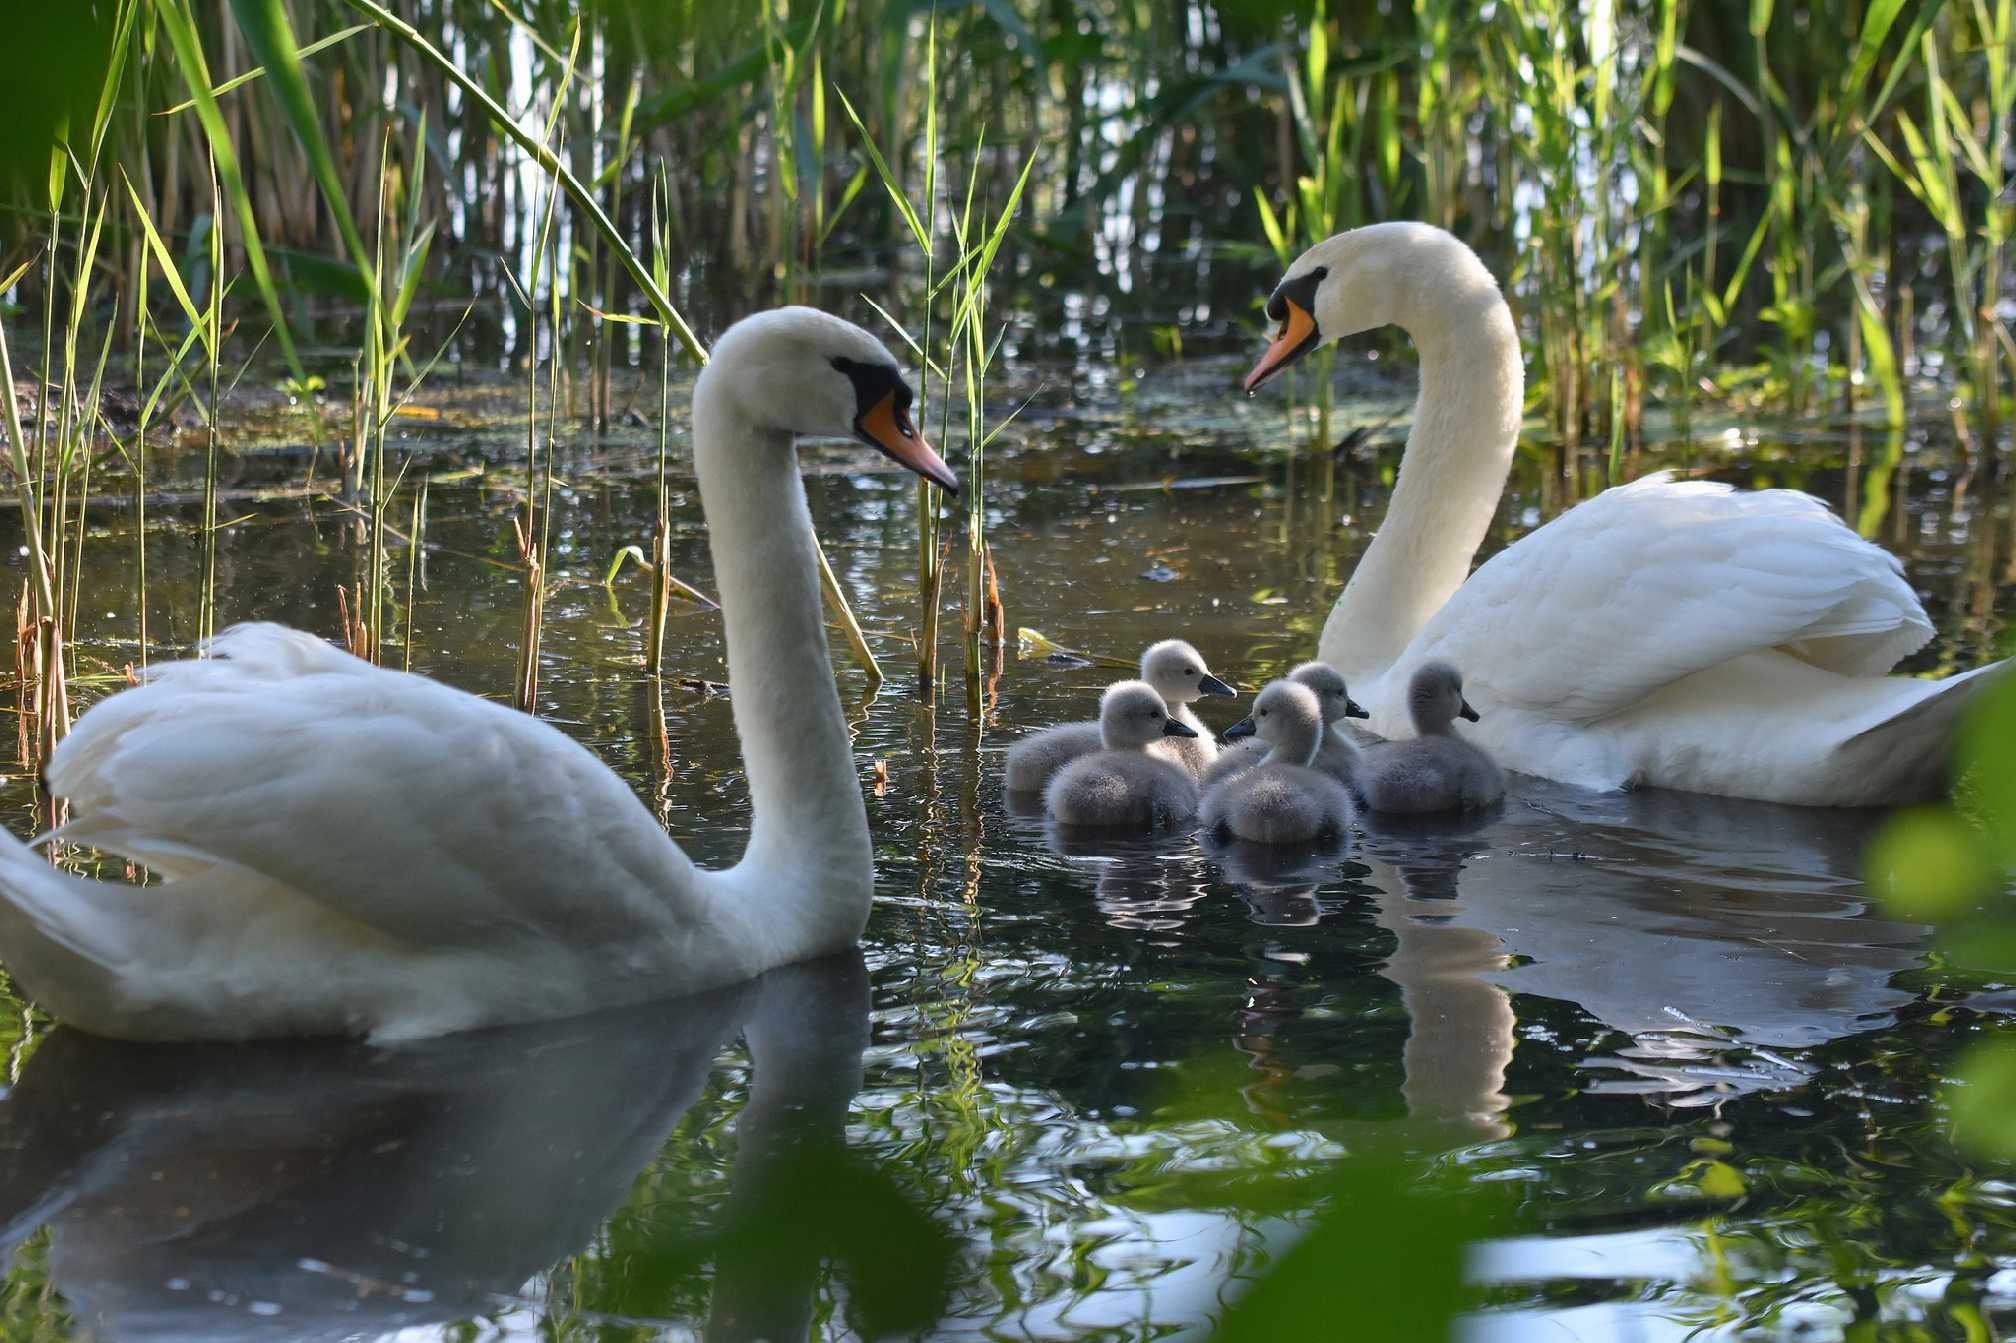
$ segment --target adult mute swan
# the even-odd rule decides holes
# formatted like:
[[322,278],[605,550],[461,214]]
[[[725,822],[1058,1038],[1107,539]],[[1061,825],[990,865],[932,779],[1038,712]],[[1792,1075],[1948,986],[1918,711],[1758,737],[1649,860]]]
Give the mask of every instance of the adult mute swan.
[[1407,672],[1428,659],[1465,667],[1469,694],[1484,714],[1475,737],[1506,768],[1597,789],[1646,785],[1800,804],[1892,804],[1943,792],[1952,722],[1986,667],[1936,681],[1885,675],[1933,630],[1895,557],[1858,537],[1812,496],[1789,490],[1745,491],[1657,474],[1599,494],[1513,544],[1465,577],[1499,501],[1520,426],[1524,382],[1518,334],[1495,280],[1468,247],[1438,227],[1384,222],[1329,238],[1297,258],[1267,304],[1280,331],[1244,382],[1249,395],[1277,371],[1332,340],[1392,323],[1405,329],[1420,352],[1420,388],[1402,467],[1384,521],[1325,623],[1318,655],[1342,672],[1384,736],[1407,727]]
[[373,667],[309,635],[271,625],[243,625],[215,639],[205,659],[175,663],[87,711],[49,761],[46,780],[74,817],[51,836],[127,855],[166,879],[153,888],[86,880],[57,871],[15,838],[0,833],[0,959],[22,988],[68,1024],[97,1034],[139,1039],[230,1039],[291,1035],[427,1036],[706,990],[854,944],[869,912],[873,872],[865,808],[826,648],[813,532],[792,446],[797,435],[855,435],[950,491],[958,481],[910,423],[911,394],[886,348],[861,328],[811,309],[787,308],[747,318],[724,334],[694,389],[694,458],[724,619],[734,716],[752,794],[752,828],[742,861],[725,871],[698,870],[621,779],[583,747],[538,719],[423,678]]

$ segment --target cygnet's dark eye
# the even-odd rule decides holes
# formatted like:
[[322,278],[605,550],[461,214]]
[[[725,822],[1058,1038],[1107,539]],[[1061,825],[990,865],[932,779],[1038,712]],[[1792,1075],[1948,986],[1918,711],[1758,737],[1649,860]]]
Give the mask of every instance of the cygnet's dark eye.
[[1187,676],[1194,677],[1200,674],[1197,668],[1191,667],[1193,668],[1186,668],[1184,674]]
[[1257,712],[1259,717],[1264,717],[1268,716],[1269,711],[1262,709]]

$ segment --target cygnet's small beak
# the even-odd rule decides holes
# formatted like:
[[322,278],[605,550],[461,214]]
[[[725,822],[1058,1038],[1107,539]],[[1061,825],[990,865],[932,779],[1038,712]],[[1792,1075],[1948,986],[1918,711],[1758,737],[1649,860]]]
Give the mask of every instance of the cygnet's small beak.
[[1186,738],[1195,738],[1199,736],[1197,730],[1192,728],[1172,716],[1164,720],[1163,736]]
[[1284,299],[1286,316],[1271,344],[1244,379],[1244,390],[1250,397],[1266,381],[1282,369],[1292,364],[1316,347],[1319,342],[1318,326],[1311,312],[1293,299]]
[[935,452],[911,422],[908,415],[897,407],[893,389],[856,420],[855,431],[866,442],[908,469],[955,495],[960,491],[959,479]]
[[1224,740],[1230,742],[1255,735],[1256,728],[1252,718],[1248,716],[1223,730],[1221,735]]
[[1371,715],[1364,707],[1347,697],[1347,704],[1344,715],[1349,718],[1369,719]]
[[1480,721],[1480,715],[1466,699],[1462,701],[1459,713],[1462,718],[1468,721],[1475,722]]
[[1216,696],[1233,697],[1238,693],[1233,686],[1213,675],[1206,674],[1200,679],[1199,686],[1200,693],[1205,696]]

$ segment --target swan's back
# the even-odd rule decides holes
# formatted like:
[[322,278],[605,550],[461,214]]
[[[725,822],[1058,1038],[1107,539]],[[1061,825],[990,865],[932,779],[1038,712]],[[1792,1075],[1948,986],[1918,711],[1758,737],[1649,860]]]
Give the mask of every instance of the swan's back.
[[436,946],[554,937],[572,943],[665,933],[695,893],[693,868],[626,784],[587,749],[538,718],[414,675],[378,668],[299,631],[259,624],[235,627],[213,642],[211,657],[161,665],[142,686],[108,698],[86,713],[49,761],[47,784],[72,810],[60,837],[119,853],[171,877],[227,862],[300,892],[386,933]]
[[1205,831],[1222,840],[1238,839],[1261,844],[1296,844],[1332,841],[1346,833],[1351,820],[1351,803],[1342,785],[1332,777],[1313,768],[1283,763],[1263,763],[1222,781],[1203,797],[1201,817]]
[[1495,805],[1504,794],[1503,771],[1483,750],[1454,736],[1428,736],[1383,744],[1366,751],[1357,779],[1358,794],[1370,810],[1395,814],[1421,814],[1471,810]]
[[[1484,562],[1425,625],[1396,665],[1408,666],[1439,657],[1473,670],[1483,707],[1500,706],[1582,724],[1628,709],[1662,686],[1745,655],[1779,648],[1813,665],[1851,677],[1878,677],[1931,638],[1932,626],[1895,557],[1857,535],[1815,497],[1788,489],[1741,491],[1716,482],[1681,481],[1657,472],[1583,502]],[[1398,724],[1381,720],[1373,726],[1391,733]]]
[[1101,751],[1067,764],[1052,780],[1045,794],[1047,810],[1062,823],[1075,826],[1163,829],[1178,825],[1196,815],[1199,798],[1196,784],[1180,767],[1142,751]]

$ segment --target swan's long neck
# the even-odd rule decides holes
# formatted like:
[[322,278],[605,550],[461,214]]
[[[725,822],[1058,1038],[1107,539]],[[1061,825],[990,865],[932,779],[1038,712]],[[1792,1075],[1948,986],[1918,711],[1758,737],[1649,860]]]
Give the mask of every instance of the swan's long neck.
[[1417,633],[1464,581],[1497,507],[1515,450],[1523,403],[1523,372],[1518,337],[1510,312],[1489,273],[1464,250],[1466,268],[1401,324],[1415,341],[1420,360],[1419,393],[1400,471],[1383,523],[1328,618],[1319,654],[1355,685],[1384,676]]
[[803,957],[854,944],[865,924],[872,892],[872,855],[863,798],[828,655],[813,528],[789,435],[756,429],[711,389],[704,373],[694,397],[695,464],[725,628],[733,714],[752,796],[752,828],[742,862],[726,876],[738,900],[761,903],[757,926]]

